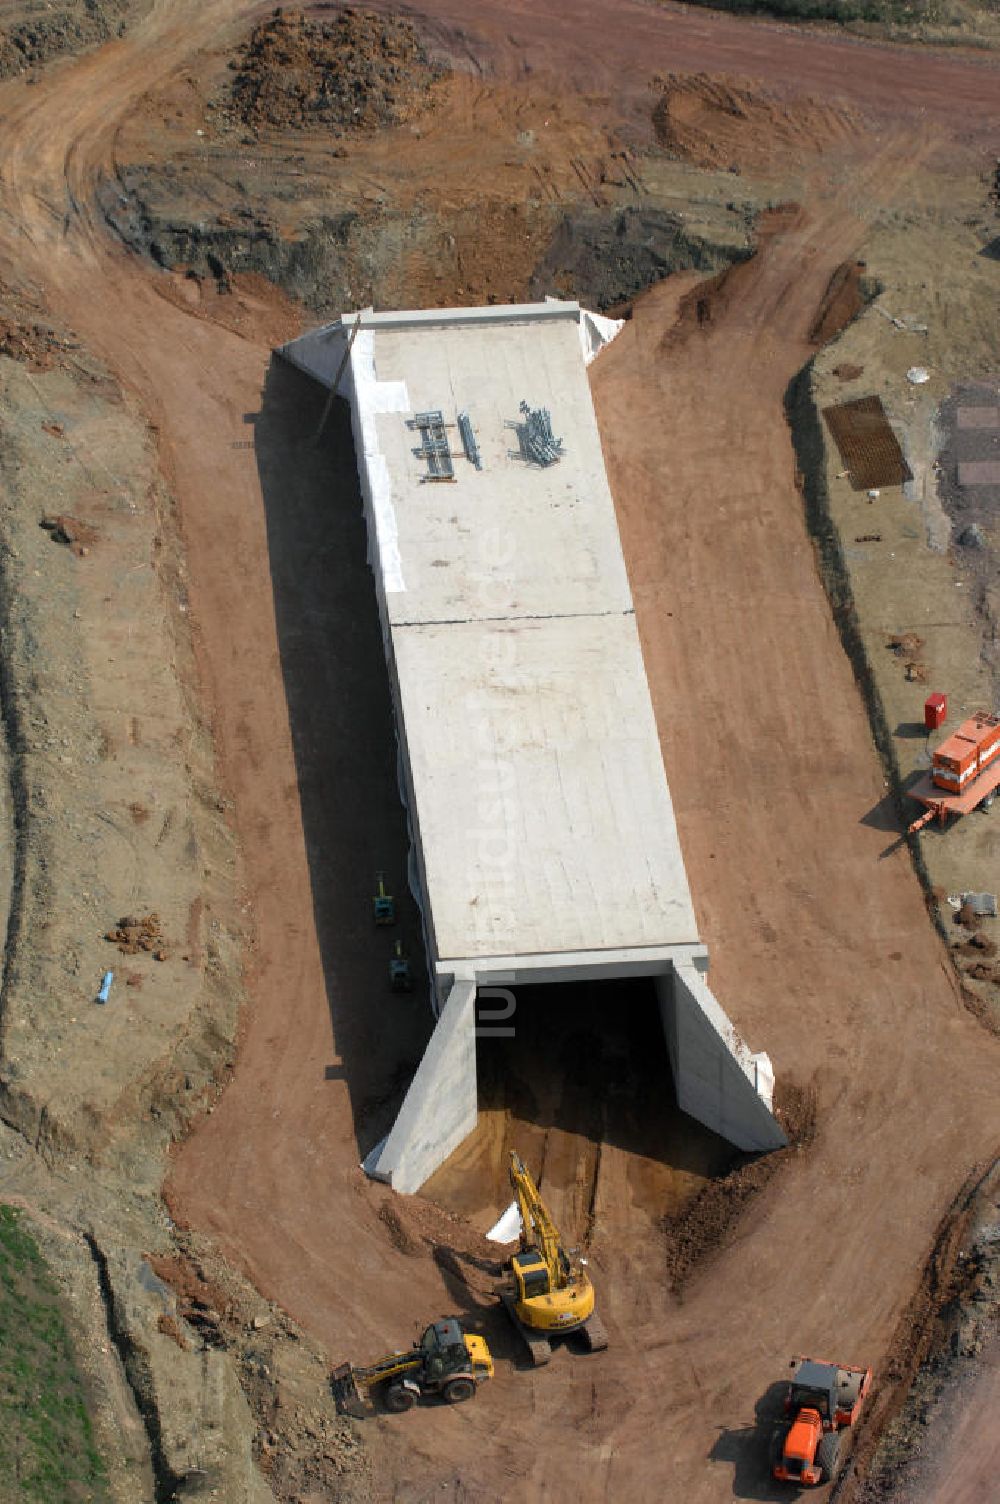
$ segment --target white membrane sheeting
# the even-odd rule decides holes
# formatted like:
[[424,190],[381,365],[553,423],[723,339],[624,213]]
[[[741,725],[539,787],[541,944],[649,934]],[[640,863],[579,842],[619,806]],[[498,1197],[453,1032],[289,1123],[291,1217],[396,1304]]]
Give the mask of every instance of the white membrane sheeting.
[[375,371],[375,334],[362,329],[355,338],[351,352],[349,380],[353,394],[352,409],[357,415],[356,430],[360,431],[359,453],[363,458],[363,475],[367,478],[366,494],[377,536],[378,558],[387,592],[402,592],[406,589],[400,554],[389,467],[379,448],[377,417],[384,414],[403,414],[411,411],[406,384],[402,381],[378,381]]

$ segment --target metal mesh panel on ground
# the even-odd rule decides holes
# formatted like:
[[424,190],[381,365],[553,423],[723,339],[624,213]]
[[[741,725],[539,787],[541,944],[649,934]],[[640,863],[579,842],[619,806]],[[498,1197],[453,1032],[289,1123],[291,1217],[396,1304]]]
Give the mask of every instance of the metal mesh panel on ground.
[[824,408],[823,414],[849,473],[853,489],[860,490],[901,484],[912,479],[912,474],[904,458],[897,439],[890,426],[880,397],[872,396]]

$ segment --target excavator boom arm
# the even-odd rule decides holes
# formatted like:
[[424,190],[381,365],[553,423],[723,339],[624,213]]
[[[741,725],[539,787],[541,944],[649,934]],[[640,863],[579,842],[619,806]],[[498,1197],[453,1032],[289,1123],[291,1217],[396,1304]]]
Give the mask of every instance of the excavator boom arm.
[[548,1268],[551,1290],[562,1288],[567,1284],[569,1272],[569,1260],[562,1246],[559,1233],[530,1173],[516,1152],[511,1153],[510,1178],[519,1209],[522,1227],[522,1246],[535,1247]]

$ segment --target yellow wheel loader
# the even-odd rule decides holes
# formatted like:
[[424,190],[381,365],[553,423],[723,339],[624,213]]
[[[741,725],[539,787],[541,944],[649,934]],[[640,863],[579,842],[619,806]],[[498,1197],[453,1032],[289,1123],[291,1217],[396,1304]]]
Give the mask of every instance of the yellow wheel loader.
[[573,1250],[565,1250],[559,1233],[530,1173],[516,1151],[512,1151],[509,1173],[521,1221],[521,1249],[511,1259],[512,1287],[501,1294],[501,1301],[525,1343],[536,1367],[550,1361],[553,1339],[578,1332],[588,1352],[602,1351],[608,1345],[607,1334],[595,1311],[595,1293],[583,1259]]
[[347,1362],[331,1372],[331,1384],[338,1412],[361,1419],[375,1413],[370,1391],[383,1384],[382,1397],[385,1409],[393,1413],[406,1412],[424,1395],[439,1395],[451,1405],[474,1397],[479,1384],[493,1377],[494,1365],[488,1345],[482,1336],[464,1332],[459,1322],[452,1318],[442,1318],[427,1327],[418,1346],[404,1352],[393,1353],[366,1367],[355,1367]]

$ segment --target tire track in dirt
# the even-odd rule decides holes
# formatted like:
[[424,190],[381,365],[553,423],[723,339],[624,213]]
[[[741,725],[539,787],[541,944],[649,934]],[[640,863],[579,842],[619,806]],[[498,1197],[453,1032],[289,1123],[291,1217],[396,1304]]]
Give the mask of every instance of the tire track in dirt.
[[[846,660],[838,650],[792,480],[794,464],[781,410],[785,385],[808,356],[808,324],[835,265],[855,252],[863,228],[844,203],[817,192],[805,209],[776,215],[756,259],[729,272],[706,317],[676,329],[676,300],[668,286],[654,291],[595,369],[595,392],[681,836],[721,997],[743,1000],[739,1020],[750,1038],[766,1038],[779,1068],[821,1072],[820,1140],[751,1210],[712,1273],[686,1300],[676,1325],[686,1331],[712,1296],[729,1334],[745,1319],[770,1351],[762,1363],[738,1336],[720,1361],[730,1380],[739,1372],[746,1414],[778,1372],[784,1347],[854,1351],[876,1361],[931,1234],[937,1206],[995,1130],[980,1037],[959,1024],[954,984],[942,962],[907,861],[879,873],[875,846],[856,823],[882,793],[879,772]],[[883,197],[907,164],[909,141],[902,133],[880,150],[851,197]],[[795,1234],[796,1207],[809,1205],[810,1226],[837,1229],[820,1281],[810,1275],[806,1240]],[[704,1450],[751,1478],[755,1435],[752,1423]],[[936,1062],[943,1051],[960,1081],[966,1068],[980,1072],[974,1109],[956,1083],[944,1104]],[[881,981],[878,935],[907,935],[906,967]],[[718,1498],[708,1472],[689,1474],[687,1498]],[[921,1141],[919,1193],[898,1167]],[[910,994],[923,1000],[900,1034],[899,1002]],[[698,737],[675,708],[698,704]],[[715,1342],[703,1332],[698,1355],[708,1365]],[[727,1287],[742,1266],[744,1285],[734,1300]],[[864,971],[842,976],[845,953]],[[953,1111],[962,1112],[966,1133],[954,1133]]]
[[[541,9],[530,0],[510,0],[500,13],[488,0],[423,0],[422,13],[452,34],[457,28],[474,46],[490,75],[516,80],[529,68],[534,76],[551,74],[577,93],[610,96],[632,116],[634,126],[649,138],[650,79],[656,74],[709,74],[754,80],[790,94],[828,102],[848,101],[879,120],[929,120],[988,149],[993,138],[1000,70],[995,57],[971,51],[964,52],[870,42],[833,32],[673,4],[620,3],[610,25],[606,8],[592,0],[557,0]],[[371,0],[374,10],[392,10],[391,0]],[[956,118],[956,101],[961,101],[962,118]]]

